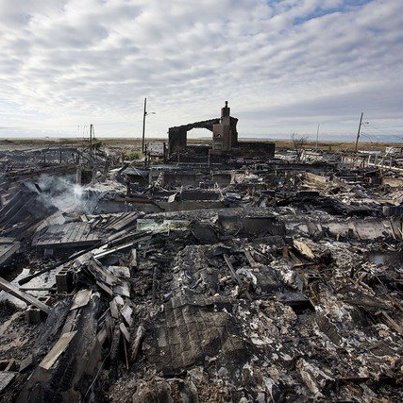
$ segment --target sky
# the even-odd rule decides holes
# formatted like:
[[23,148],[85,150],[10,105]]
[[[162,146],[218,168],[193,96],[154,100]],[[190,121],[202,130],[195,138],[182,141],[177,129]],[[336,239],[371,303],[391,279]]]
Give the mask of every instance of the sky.
[[[96,137],[140,137],[142,129],[143,103],[146,96],[149,114],[146,119],[146,137],[164,137],[171,126],[218,117],[225,101],[229,101],[232,116],[239,118],[238,131],[241,138],[290,138],[292,133],[314,139],[319,125],[321,138],[337,140],[355,139],[360,115],[364,111],[363,138],[369,141],[403,141],[403,0],[70,0],[0,0],[0,138],[21,137],[88,137],[89,124],[94,123]],[[191,130],[189,137],[210,136],[207,130]]]

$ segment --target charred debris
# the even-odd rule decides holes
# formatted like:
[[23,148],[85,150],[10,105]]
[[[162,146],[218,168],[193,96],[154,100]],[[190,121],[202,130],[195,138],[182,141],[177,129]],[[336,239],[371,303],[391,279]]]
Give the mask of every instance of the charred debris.
[[[274,146],[238,143],[236,121],[225,106],[221,118],[169,129],[169,143],[160,156],[148,150],[145,163],[123,162],[120,149],[65,148],[1,151],[0,263],[1,267],[0,293],[0,391],[2,401],[31,402],[235,402],[328,401],[375,402],[402,401],[402,260],[402,232],[403,190],[399,169],[391,170],[380,155],[377,165],[373,154],[328,153],[315,151],[274,150]],[[194,127],[206,127],[213,131],[213,148],[186,146],[186,132]]]

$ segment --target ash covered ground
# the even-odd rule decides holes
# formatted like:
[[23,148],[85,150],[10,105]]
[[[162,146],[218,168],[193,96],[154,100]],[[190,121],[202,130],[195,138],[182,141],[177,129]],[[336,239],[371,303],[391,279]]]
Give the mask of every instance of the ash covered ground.
[[0,270],[0,318],[1,400],[23,402],[79,401],[102,402],[263,402],[320,401],[387,402],[402,401],[402,232],[403,192],[399,157],[389,167],[371,154],[333,153],[282,149],[270,156],[253,148],[208,159],[201,149],[189,148],[178,155],[148,154],[146,160],[126,161],[120,148],[56,147],[1,151]]

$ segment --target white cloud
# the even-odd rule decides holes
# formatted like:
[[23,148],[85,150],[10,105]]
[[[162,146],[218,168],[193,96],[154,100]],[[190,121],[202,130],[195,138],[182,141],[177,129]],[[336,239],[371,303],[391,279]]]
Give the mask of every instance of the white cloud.
[[[285,0],[281,1],[243,0],[160,1],[156,0],[29,0],[13,2],[0,0],[0,98],[2,126],[14,128],[13,133],[33,134],[76,135],[78,126],[94,122],[98,135],[140,136],[143,98],[148,97],[150,109],[158,113],[149,117],[147,124],[149,135],[162,136],[169,126],[215,117],[225,100],[229,100],[233,115],[240,118],[240,135],[287,134],[295,130],[312,131],[319,121],[328,126],[329,133],[348,133],[356,130],[356,121],[362,110],[371,118],[403,129],[403,100],[401,95],[403,87],[403,2],[392,0]],[[0,128],[0,134],[7,135],[8,131]]]

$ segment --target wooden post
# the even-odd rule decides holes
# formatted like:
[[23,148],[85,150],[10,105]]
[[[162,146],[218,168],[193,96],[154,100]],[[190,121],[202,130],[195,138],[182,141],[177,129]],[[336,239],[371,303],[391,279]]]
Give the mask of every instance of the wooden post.
[[362,111],[360,118],[357,134],[355,148],[355,153],[358,153],[358,144],[361,130],[363,118],[363,113]]
[[145,121],[147,113],[146,110],[146,106],[147,98],[144,98],[144,103],[143,116],[143,120],[142,137],[142,152],[144,155],[145,149]]

